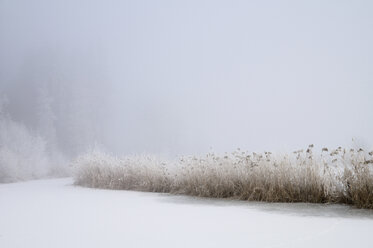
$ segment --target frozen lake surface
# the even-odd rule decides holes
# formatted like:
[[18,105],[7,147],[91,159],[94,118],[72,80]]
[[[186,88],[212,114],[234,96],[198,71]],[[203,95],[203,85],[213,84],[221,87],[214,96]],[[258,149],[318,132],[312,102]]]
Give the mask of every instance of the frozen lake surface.
[[354,209],[348,206],[311,204],[277,204],[206,199],[165,194],[92,189],[73,186],[71,178],[34,181],[0,185],[0,247],[9,248],[42,248],[75,247],[79,248],[110,247],[130,248],[135,247],[204,247],[329,247],[372,247],[373,221],[373,211]]

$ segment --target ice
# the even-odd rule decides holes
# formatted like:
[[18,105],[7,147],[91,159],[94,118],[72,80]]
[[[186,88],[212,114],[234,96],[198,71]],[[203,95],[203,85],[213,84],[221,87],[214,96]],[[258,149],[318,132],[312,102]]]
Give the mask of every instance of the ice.
[[153,193],[93,189],[74,186],[70,177],[62,179],[52,179],[0,185],[0,247],[13,248],[87,247],[91,248],[98,247],[205,247],[336,247],[371,247],[371,236],[373,228],[373,210],[360,210],[341,205],[299,204],[280,204],[209,199]]

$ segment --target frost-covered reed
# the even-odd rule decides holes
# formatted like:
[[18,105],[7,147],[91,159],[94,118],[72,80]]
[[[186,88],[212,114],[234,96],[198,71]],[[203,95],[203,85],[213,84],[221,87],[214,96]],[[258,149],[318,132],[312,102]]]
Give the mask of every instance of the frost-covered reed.
[[250,153],[239,150],[229,154],[219,155],[212,153],[202,156],[183,157],[176,161],[172,161],[152,156],[141,155],[119,158],[100,152],[94,151],[81,156],[73,163],[75,170],[74,178],[75,184],[89,187],[157,192],[219,198],[234,198],[243,200],[277,202],[344,203],[354,205],[361,208],[373,208],[373,152],[367,153],[361,149],[357,150],[339,148],[331,150],[324,148],[318,153],[313,152],[314,146],[310,145],[307,149],[296,151],[292,154],[274,155],[270,152],[258,153]]

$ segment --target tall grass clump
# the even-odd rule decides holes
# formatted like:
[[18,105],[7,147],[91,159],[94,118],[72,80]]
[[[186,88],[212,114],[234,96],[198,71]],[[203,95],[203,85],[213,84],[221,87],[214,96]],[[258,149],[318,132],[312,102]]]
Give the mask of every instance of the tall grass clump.
[[346,202],[354,205],[360,208],[368,208],[373,209],[373,152],[369,152],[370,157],[367,159],[364,155],[362,150],[360,149],[357,153],[353,153],[350,159],[350,164],[344,168],[344,172],[342,178],[343,183]]
[[174,189],[179,193],[199,196],[223,198],[230,197],[246,200],[277,202],[327,202],[332,200],[330,196],[334,196],[332,191],[334,182],[332,177],[321,170],[316,162],[310,157],[304,157],[297,151],[298,155],[295,159],[288,156],[284,156],[277,158],[273,156],[268,151],[264,155],[255,153],[251,154],[239,151],[223,157],[212,154],[207,155],[206,158],[194,158],[182,160],[181,176],[175,178],[175,184]]
[[360,208],[373,208],[373,152],[367,154],[361,150],[345,150],[340,147],[333,150],[323,149],[319,153],[314,153],[312,144],[306,149],[283,155],[274,155],[270,152],[258,153],[250,153],[239,150],[229,154],[219,155],[212,153],[202,156],[183,157],[178,160],[173,161],[157,158],[153,156],[130,156],[119,158],[95,151],[86,154],[78,158],[74,163],[75,173],[74,172],[75,184],[89,187],[113,189],[119,189],[169,193],[218,198],[230,198],[253,201],[284,202],[335,203],[341,203],[350,204]]
[[124,158],[118,158],[104,153],[97,150],[94,150],[82,156],[73,162],[73,166],[75,169],[75,184],[95,188],[133,190],[155,192],[170,192],[171,179],[167,171],[165,162],[154,156],[128,156]]

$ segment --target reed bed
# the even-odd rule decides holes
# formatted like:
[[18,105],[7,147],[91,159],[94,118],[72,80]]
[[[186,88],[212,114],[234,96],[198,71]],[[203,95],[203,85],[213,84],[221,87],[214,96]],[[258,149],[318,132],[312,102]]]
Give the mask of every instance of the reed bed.
[[274,155],[270,152],[258,153],[250,153],[239,150],[229,154],[219,155],[212,153],[201,156],[183,157],[176,161],[172,161],[153,156],[142,155],[120,158],[96,151],[85,154],[74,161],[73,165],[75,169],[74,180],[76,185],[97,188],[131,190],[177,194],[217,198],[230,198],[253,201],[280,202],[337,203],[341,203],[353,205],[359,208],[368,208],[373,209],[373,152],[366,152],[361,149],[356,150],[339,148],[331,150],[324,148],[316,154],[313,150],[315,148],[311,145],[306,149],[296,151],[292,154]]

